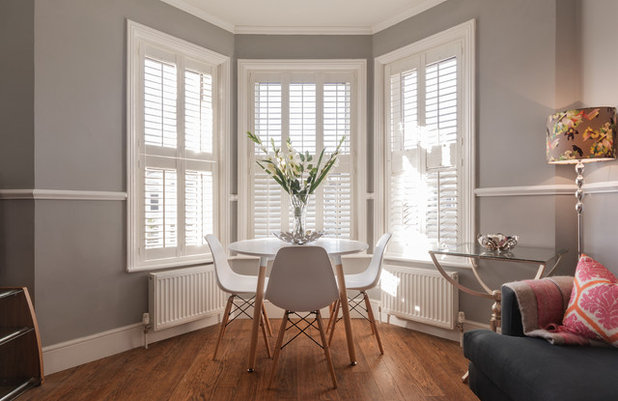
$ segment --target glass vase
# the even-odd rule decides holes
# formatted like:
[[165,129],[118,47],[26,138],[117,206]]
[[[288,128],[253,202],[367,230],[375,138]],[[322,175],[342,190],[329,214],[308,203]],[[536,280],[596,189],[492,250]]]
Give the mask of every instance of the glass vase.
[[302,239],[305,235],[305,224],[306,210],[307,202],[303,200],[300,196],[292,195],[290,197],[290,206],[292,210],[293,218],[293,229],[292,233],[294,238]]

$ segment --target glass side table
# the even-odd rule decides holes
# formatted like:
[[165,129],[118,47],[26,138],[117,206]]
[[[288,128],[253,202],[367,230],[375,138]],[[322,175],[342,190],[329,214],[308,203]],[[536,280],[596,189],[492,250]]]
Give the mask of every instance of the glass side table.
[[[551,275],[559,263],[562,257],[567,251],[563,249],[544,248],[517,246],[509,252],[490,251],[475,243],[468,243],[449,248],[438,248],[428,251],[435,266],[444,278],[458,289],[471,295],[494,300],[490,322],[490,329],[496,332],[501,322],[501,290],[492,290],[479,275],[478,268],[479,260],[492,260],[506,262],[531,263],[539,266],[534,279],[538,279],[544,276],[547,266],[553,262],[546,276]],[[440,263],[444,256],[468,258],[471,262],[472,270],[476,279],[485,292],[474,290],[460,284],[448,275]]]
[[[490,322],[490,329],[496,332],[501,323],[501,291],[491,289],[480,276],[478,270],[478,260],[492,260],[499,261],[538,264],[538,268],[534,279],[539,279],[544,276],[545,270],[549,263],[554,262],[546,276],[551,276],[563,256],[567,251],[563,249],[557,250],[550,248],[544,248],[517,246],[509,252],[490,251],[475,243],[468,243],[449,248],[439,248],[428,251],[435,266],[444,278],[459,290],[472,295],[494,300]],[[468,258],[471,262],[471,266],[476,279],[485,292],[474,290],[464,286],[450,277],[439,262],[446,256]],[[469,371],[462,376],[462,382],[467,383]]]

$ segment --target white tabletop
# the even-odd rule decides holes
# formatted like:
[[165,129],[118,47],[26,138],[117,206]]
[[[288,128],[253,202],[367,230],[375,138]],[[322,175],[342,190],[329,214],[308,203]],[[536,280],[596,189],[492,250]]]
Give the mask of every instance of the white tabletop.
[[[229,246],[230,251],[248,255],[257,256],[264,258],[273,258],[280,248],[288,246],[300,246],[298,245],[292,245],[275,238],[263,238],[259,239],[244,240],[231,243]],[[363,251],[369,248],[367,244],[359,241],[333,238],[321,238],[304,246],[319,246],[325,249],[329,256],[337,258],[342,255],[355,253]]]

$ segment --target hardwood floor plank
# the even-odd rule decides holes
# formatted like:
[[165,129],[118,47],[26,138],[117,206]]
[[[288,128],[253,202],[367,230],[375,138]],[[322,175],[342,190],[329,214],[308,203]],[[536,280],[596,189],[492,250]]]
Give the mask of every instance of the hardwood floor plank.
[[[358,366],[350,367],[343,325],[337,326],[331,347],[331,353],[339,388],[333,389],[324,354],[313,342],[302,335],[282,350],[273,390],[266,388],[272,363],[267,357],[263,343],[259,343],[256,372],[249,374],[246,370],[251,322],[247,320],[238,320],[228,327],[220,346],[217,361],[212,361],[218,327],[214,326],[153,344],[148,349],[138,348],[48,376],[44,385],[26,392],[19,400],[55,401],[142,400],[284,401],[373,401],[378,400],[399,401],[477,400],[473,393],[459,380],[467,365],[458,343],[385,324],[379,326],[385,352],[381,356],[369,325],[363,320],[353,320]],[[280,319],[272,319],[273,328],[279,328]],[[320,339],[317,330],[310,329],[313,338]],[[295,334],[294,329],[287,332],[287,338]]]

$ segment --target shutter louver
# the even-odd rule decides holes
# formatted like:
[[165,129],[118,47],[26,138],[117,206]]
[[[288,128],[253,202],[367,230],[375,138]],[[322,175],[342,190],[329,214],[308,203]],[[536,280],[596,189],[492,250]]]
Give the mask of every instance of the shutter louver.
[[293,145],[296,150],[303,153],[308,152],[313,155],[316,153],[316,85],[312,83],[293,83],[289,85],[289,137]]
[[145,232],[145,249],[165,248],[177,246],[177,176],[175,170],[154,168],[148,167],[145,171],[145,222],[144,226]]
[[177,144],[177,124],[176,120],[177,96],[177,77],[176,66],[149,58],[145,58],[144,63],[144,141],[146,145],[150,145],[162,147],[176,148]]
[[[253,162],[251,166],[253,172],[253,231],[256,238],[270,237],[273,231],[281,231],[282,190],[279,185]],[[282,92],[280,83],[255,83],[254,125],[256,134],[260,136],[267,148],[271,149],[271,139],[275,142],[276,146],[281,146],[282,102]],[[256,145],[253,153],[259,159],[263,155]]]
[[451,246],[456,245],[459,234],[458,219],[458,190],[457,167],[453,165],[453,156],[450,149],[456,149],[457,139],[457,59],[453,57],[439,62],[427,65],[426,70],[425,118],[427,131],[425,141],[429,150],[437,148],[437,160],[428,165],[428,170],[426,180],[430,193],[428,200],[427,235],[431,242],[443,246]]
[[347,173],[332,173],[327,176],[324,186],[324,193],[323,228],[327,237],[347,238],[351,238],[352,216],[352,212],[351,208],[352,200],[352,189],[351,174]]
[[389,212],[389,226],[393,234],[392,247],[401,251],[423,241],[422,235],[423,227],[422,220],[423,210],[418,200],[422,193],[423,185],[419,169],[419,155],[418,98],[418,74],[416,69],[392,75],[390,79],[391,102],[390,100],[391,155],[390,199]]
[[323,105],[324,103],[323,121],[324,129],[323,140],[326,152],[331,153],[335,151],[336,147],[343,136],[347,136],[340,150],[340,154],[345,155],[350,154],[350,118],[351,109],[350,105],[351,89],[351,85],[348,81],[343,83],[326,83],[323,88],[324,98]]
[[185,73],[185,148],[194,152],[213,153],[213,130],[214,124],[213,119],[212,76],[209,74],[200,73],[187,70]]
[[205,244],[204,236],[214,232],[214,179],[212,171],[185,171],[185,232],[186,238],[185,243],[189,246],[201,246]]

